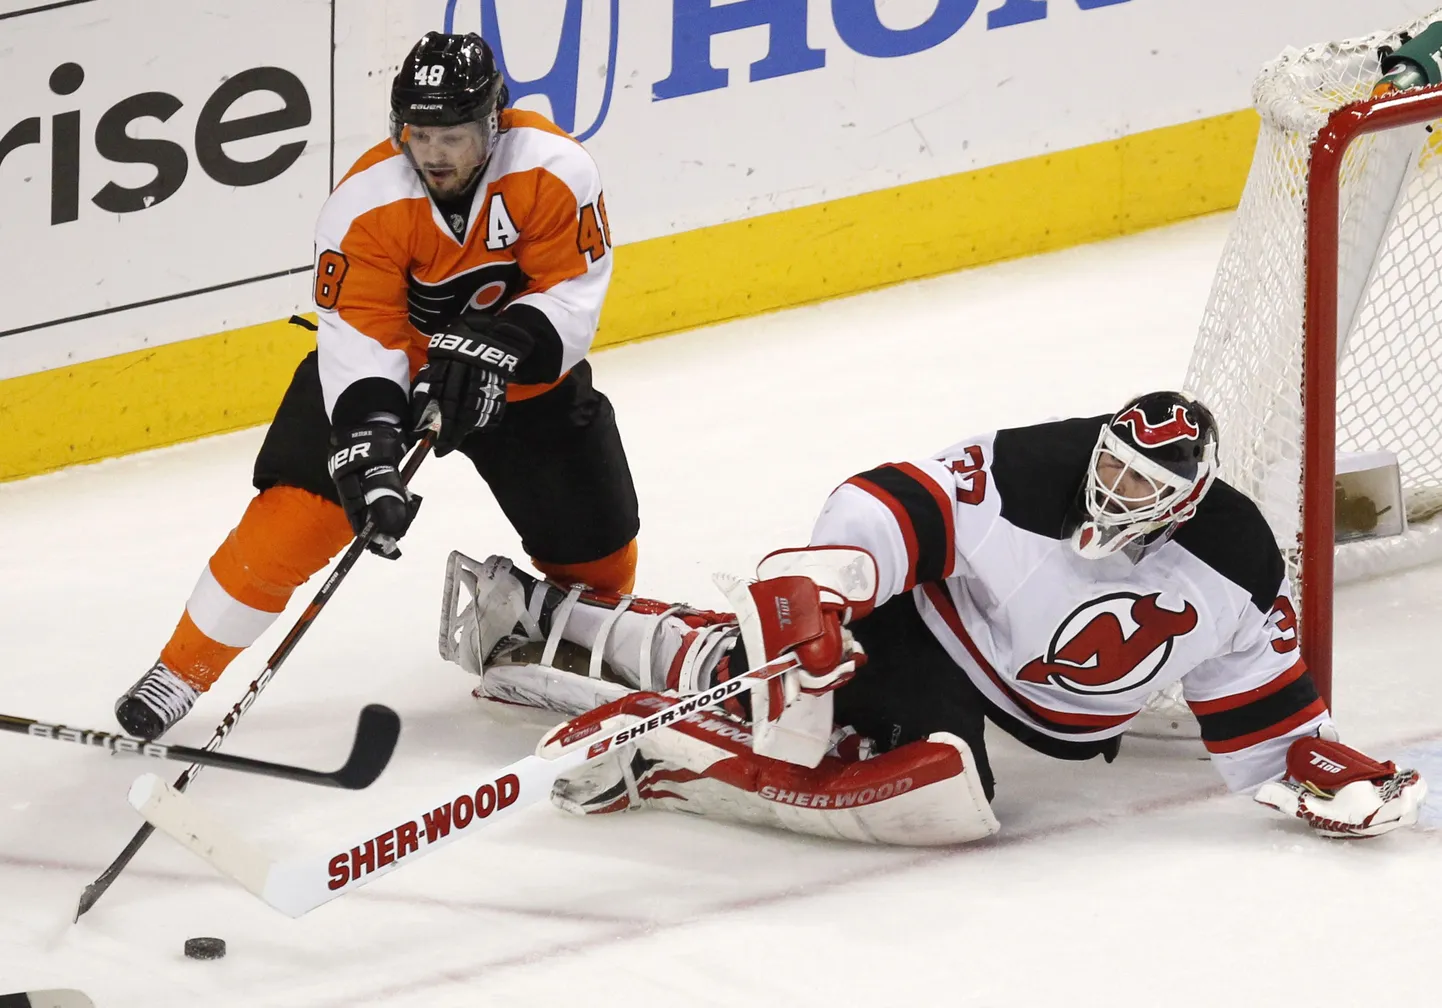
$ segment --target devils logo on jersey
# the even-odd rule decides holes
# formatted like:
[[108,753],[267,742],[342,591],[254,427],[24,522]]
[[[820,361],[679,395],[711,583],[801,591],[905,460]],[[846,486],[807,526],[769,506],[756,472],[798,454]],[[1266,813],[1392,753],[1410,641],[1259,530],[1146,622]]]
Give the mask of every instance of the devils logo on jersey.
[[443,330],[466,310],[498,310],[525,288],[528,279],[513,260],[488,263],[452,276],[437,284],[429,284],[409,275],[407,296],[410,322],[422,333],[433,335]]
[[1048,645],[1047,653],[1024,666],[1016,676],[1021,681],[1055,685],[1075,693],[1111,694],[1129,691],[1157,676],[1170,657],[1175,639],[1192,631],[1198,625],[1198,610],[1184,599],[1180,611],[1162,607],[1159,592],[1144,596],[1129,592],[1119,592],[1089,601],[1075,609],[1063,620]]
[[1201,432],[1199,425],[1190,418],[1185,407],[1181,405],[1173,405],[1171,417],[1159,425],[1151,424],[1140,406],[1134,406],[1116,418],[1113,423],[1117,425],[1125,424],[1131,428],[1133,439],[1139,445],[1146,448],[1157,448],[1177,441],[1198,438]]

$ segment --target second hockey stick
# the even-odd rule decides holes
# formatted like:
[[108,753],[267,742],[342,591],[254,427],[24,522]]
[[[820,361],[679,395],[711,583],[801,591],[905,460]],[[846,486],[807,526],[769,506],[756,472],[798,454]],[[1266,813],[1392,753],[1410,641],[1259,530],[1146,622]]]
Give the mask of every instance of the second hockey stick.
[[330,773],[190,747],[150,742],[105,732],[92,731],[0,714],[0,730],[42,738],[75,743],[117,754],[174,760],[306,783],[355,790],[364,789],[374,782],[384,770],[394,750],[400,730],[400,719],[393,710],[383,705],[373,704],[362,708],[350,754],[342,767]]
[[[268,660],[265,667],[223,719],[204,749],[213,752],[221,745],[239,719],[250,707],[311,625],[369,544],[375,533],[374,521],[368,521],[360,533],[353,541],[304,612]],[[76,922],[100,899],[153,833],[154,827],[147,821],[136,833],[118,856],[81,894],[75,916]],[[419,442],[403,466],[402,479],[407,484],[431,450],[436,427],[434,425]],[[201,768],[199,764],[192,764],[178,777],[173,786],[177,791],[185,791]],[[438,413],[434,421],[438,426]]]
[[650,733],[722,704],[748,690],[766,687],[798,664],[789,654],[701,692],[683,698],[634,723],[551,758],[530,755],[480,779],[472,779],[421,804],[414,816],[402,822],[390,821],[346,844],[322,853],[276,860],[234,829],[211,817],[206,809],[150,773],[137,779],[130,792],[128,802],[150,822],[279,912],[296,918],[327,902],[549,796],[556,779]]
[[94,1002],[81,991],[70,989],[48,989],[6,994],[0,994],[0,1008],[94,1008]]

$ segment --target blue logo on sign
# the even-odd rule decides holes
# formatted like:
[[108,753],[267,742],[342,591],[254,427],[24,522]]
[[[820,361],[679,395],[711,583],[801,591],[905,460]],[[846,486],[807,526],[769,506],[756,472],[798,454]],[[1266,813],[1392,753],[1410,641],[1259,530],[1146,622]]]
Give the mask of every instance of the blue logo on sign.
[[[764,28],[768,37],[766,54],[749,65],[749,81],[757,82],[826,67],[826,50],[809,44],[809,20],[817,13],[809,0],[652,0],[645,6],[648,17],[670,14],[671,62],[669,74],[653,84],[652,101],[674,99],[731,86],[730,71],[711,63],[712,38],[745,29]],[[610,0],[603,66],[600,62],[599,12],[606,0],[550,0],[550,11],[565,2],[549,70],[538,77],[521,81],[509,71],[497,7],[501,0],[478,0],[478,29],[491,46],[514,101],[536,93],[548,99],[551,119],[578,139],[586,140],[599,130],[609,111],[615,81],[620,0]],[[983,0],[935,0],[931,13],[919,24],[906,28],[891,28],[879,17],[879,0],[829,0],[831,21],[843,46],[864,57],[893,60],[937,47],[957,35],[977,12]],[[986,11],[985,28],[988,32],[1048,18],[1048,6],[1061,0],[987,0],[997,4]],[[528,29],[527,43],[535,32],[538,0],[512,0],[511,17]],[[1124,4],[1131,0],[1073,0],[1084,11]],[[457,0],[446,0],[443,31],[455,33]],[[596,108],[592,121],[583,127],[577,123],[578,107]],[[596,79],[605,80],[599,94],[589,84]],[[516,63],[531,64],[530,58],[519,58]],[[541,63],[549,53],[543,46]]]
[[[604,82],[595,114],[591,122],[583,127],[577,122],[578,108],[583,97],[581,89],[583,54],[594,60],[583,45],[583,0],[566,0],[551,68],[540,76],[529,80],[519,80],[509,71],[496,0],[479,0],[480,34],[490,46],[505,80],[513,102],[530,94],[539,94],[546,98],[550,107],[550,118],[564,130],[583,141],[594,135],[601,127],[609,111],[614,84],[619,33],[619,0],[610,0],[608,34],[604,71]],[[443,32],[455,33],[455,15],[458,0],[446,0]],[[594,101],[596,96],[588,91],[584,98]],[[535,0],[523,0],[525,10]]]

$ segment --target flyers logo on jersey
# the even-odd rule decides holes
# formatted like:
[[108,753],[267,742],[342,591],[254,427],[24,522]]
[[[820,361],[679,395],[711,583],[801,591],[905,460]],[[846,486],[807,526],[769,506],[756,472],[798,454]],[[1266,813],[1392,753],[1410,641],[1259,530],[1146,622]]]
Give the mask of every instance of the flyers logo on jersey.
[[1142,596],[1129,592],[1118,592],[1085,603],[1066,616],[1048,644],[1047,653],[1024,666],[1016,676],[1020,681],[1055,685],[1072,692],[1088,694],[1112,694],[1128,691],[1151,680],[1162,670],[1171,654],[1176,639],[1192,631],[1198,624],[1198,610],[1183,599],[1180,611],[1162,606],[1159,593]]
[[1114,421],[1118,425],[1128,425],[1131,429],[1135,443],[1147,448],[1156,448],[1178,441],[1200,437],[1200,427],[1188,417],[1185,407],[1181,405],[1174,405],[1170,419],[1158,425],[1151,424],[1140,407],[1133,406]]

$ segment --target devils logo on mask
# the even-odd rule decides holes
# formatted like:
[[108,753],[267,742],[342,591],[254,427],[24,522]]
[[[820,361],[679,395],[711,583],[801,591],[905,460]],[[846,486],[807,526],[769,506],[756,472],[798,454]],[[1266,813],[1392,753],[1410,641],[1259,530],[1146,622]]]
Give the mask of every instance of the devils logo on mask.
[[1153,679],[1166,664],[1176,639],[1192,631],[1198,624],[1198,610],[1183,599],[1180,611],[1161,606],[1159,592],[1144,596],[1124,591],[1091,600],[1071,612],[1062,622],[1049,643],[1046,654],[1027,663],[1018,674],[1019,681],[1055,685],[1075,693],[1112,694],[1129,691]]
[[1139,445],[1146,448],[1156,448],[1181,440],[1198,438],[1201,428],[1188,416],[1186,408],[1181,405],[1173,405],[1171,417],[1162,423],[1155,425],[1151,424],[1140,406],[1134,406],[1116,418],[1113,422],[1116,426],[1125,425],[1131,428],[1133,440]]

